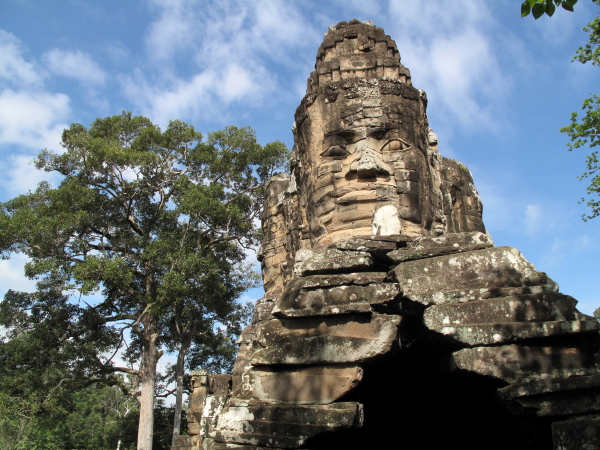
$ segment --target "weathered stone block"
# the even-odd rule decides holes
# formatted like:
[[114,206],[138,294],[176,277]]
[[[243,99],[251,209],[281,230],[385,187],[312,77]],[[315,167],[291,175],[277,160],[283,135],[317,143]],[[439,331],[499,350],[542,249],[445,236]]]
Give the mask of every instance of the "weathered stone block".
[[374,314],[370,315],[351,315],[275,320],[264,323],[259,329],[258,340],[264,348],[253,353],[252,365],[294,364],[318,364],[362,362],[389,351],[397,335],[397,328],[401,320],[399,316]]
[[214,374],[209,379],[209,384],[210,392],[215,395],[224,395],[228,394],[231,390],[232,374]]
[[600,374],[595,375],[537,381],[533,382],[512,384],[498,390],[499,397],[505,400],[509,400],[549,393],[596,388],[600,387]]
[[598,373],[598,354],[593,354],[584,348],[561,346],[528,346],[514,344],[501,346],[469,348],[463,349],[453,354],[454,360],[458,369],[467,370],[486,376],[492,376],[510,383],[520,383],[558,378],[567,378],[571,376],[581,376],[594,375]]
[[257,301],[254,308],[252,320],[252,323],[256,323],[275,318],[270,314],[275,305],[275,299],[273,298],[265,297],[258,300]]
[[362,426],[362,406],[355,402],[344,402],[329,405],[307,406],[271,406],[249,407],[230,407],[220,415],[215,431],[209,436],[216,441],[261,446],[287,448],[299,448],[307,439],[326,432]]
[[426,306],[432,305],[453,304],[503,297],[547,293],[556,293],[558,290],[558,285],[554,283],[552,284],[537,286],[526,286],[512,287],[468,289],[443,291],[413,292],[411,294],[410,299]]
[[283,369],[268,367],[254,367],[244,374],[244,382],[242,390],[239,396],[244,397],[258,399],[264,402],[273,403],[280,402],[302,404],[328,404],[335,401],[357,386],[363,376],[363,369],[358,366],[313,366],[294,369]]
[[[209,434],[214,428],[217,422],[217,420],[229,397],[228,395],[208,395],[206,398],[201,420],[199,424],[199,434],[203,437],[209,436]],[[195,434],[191,431],[188,427],[188,434]]]
[[600,436],[600,419],[589,419],[587,420],[574,420],[555,422],[552,425],[552,436],[554,444],[556,450],[595,450],[599,448]]
[[510,247],[497,247],[458,254],[401,263],[393,271],[393,275],[409,298],[412,293],[433,292],[442,292],[446,290],[513,287],[549,284],[546,274],[537,272],[534,266],[525,259],[518,250]]
[[522,397],[515,400],[521,406],[531,412],[535,411],[535,415],[540,416],[559,416],[590,413],[600,411],[600,387],[576,390],[549,393],[533,396]]
[[314,275],[298,278],[289,283],[286,287],[285,292],[298,291],[302,289],[318,288],[322,288],[345,285],[365,285],[384,282],[387,276],[387,272],[354,272],[356,273],[323,275]]
[[302,276],[323,273],[348,272],[357,271],[366,271],[374,265],[373,260],[369,253],[363,252],[343,251],[335,249],[331,249],[318,253],[314,253],[307,259],[299,263],[300,267],[294,270]]
[[417,250],[439,247],[453,247],[458,248],[467,245],[486,245],[489,247],[493,247],[493,240],[489,234],[480,232],[453,232],[441,236],[431,237],[421,236],[417,237],[412,241],[408,243],[408,247]]
[[203,408],[207,393],[207,387],[205,386],[194,388],[193,392],[189,395],[188,412],[188,422],[190,418],[195,422],[200,422]]
[[408,261],[434,257],[447,255],[455,253],[459,253],[484,249],[493,246],[489,244],[465,244],[461,246],[443,246],[418,249],[412,248],[406,248],[400,249],[390,252],[386,255],[392,262],[397,263]]
[[184,436],[176,436],[174,440],[174,444],[171,448],[171,450],[196,450],[193,442],[192,441],[192,436],[186,435],[182,435]]
[[474,324],[458,326],[445,326],[436,331],[442,334],[444,338],[455,343],[470,345],[490,345],[494,344],[507,343],[529,339],[563,335],[568,334],[597,332],[599,328],[598,323],[595,319],[590,321],[563,321],[541,322],[522,322],[487,324]]
[[384,254],[397,248],[395,243],[390,241],[378,241],[370,239],[352,238],[345,241],[339,242],[335,244],[337,249],[342,250],[350,250],[373,253],[382,253]]
[[546,294],[534,294],[496,298],[457,304],[435,305],[427,309],[424,315],[424,321],[428,328],[439,331],[444,327],[472,324],[494,324],[516,322],[533,322],[574,320],[575,306],[577,301],[572,297],[557,293],[550,293]]
[[192,370],[190,373],[192,380],[192,384],[194,389],[204,386],[207,386],[208,381],[208,377],[211,373],[207,370],[203,369],[199,369],[197,370]]
[[363,286],[338,286],[321,289],[303,289],[297,290],[287,289],[278,301],[272,312],[276,317],[293,317],[316,316],[365,312],[372,312],[372,305],[390,305],[400,294],[399,286],[394,283],[382,283]]

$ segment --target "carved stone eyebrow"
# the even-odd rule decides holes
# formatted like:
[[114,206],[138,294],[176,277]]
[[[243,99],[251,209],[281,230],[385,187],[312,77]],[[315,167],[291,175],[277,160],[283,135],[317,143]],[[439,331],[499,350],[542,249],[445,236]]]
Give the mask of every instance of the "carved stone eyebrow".
[[341,159],[345,158],[348,154],[348,153],[345,148],[339,145],[332,145],[327,148],[321,155],[323,157],[330,157],[336,159]]
[[346,139],[343,135],[339,134],[329,134],[331,135],[326,135],[323,140],[323,143],[325,147],[336,145],[344,146],[348,143]]

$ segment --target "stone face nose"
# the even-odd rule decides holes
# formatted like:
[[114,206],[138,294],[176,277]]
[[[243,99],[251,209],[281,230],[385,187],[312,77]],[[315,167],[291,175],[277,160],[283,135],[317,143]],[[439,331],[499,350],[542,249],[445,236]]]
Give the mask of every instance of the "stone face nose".
[[389,171],[384,165],[377,154],[371,149],[366,148],[362,150],[361,156],[358,161],[356,169],[359,178],[370,178],[375,177],[378,173],[386,175],[389,175]]

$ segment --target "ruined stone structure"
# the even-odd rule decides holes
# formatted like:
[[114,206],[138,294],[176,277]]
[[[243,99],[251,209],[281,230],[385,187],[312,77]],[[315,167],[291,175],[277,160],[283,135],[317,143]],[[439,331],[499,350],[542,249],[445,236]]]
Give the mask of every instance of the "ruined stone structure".
[[278,175],[270,181],[262,222],[264,238],[260,252],[266,296],[257,302],[252,323],[243,333],[233,375],[213,375],[200,371],[195,373],[188,418],[190,436],[181,437],[174,449],[334,449],[435,448],[450,444],[461,448],[562,449],[600,448],[600,351],[597,321],[577,311],[575,299],[559,292],[557,284],[527,261],[516,248],[495,247],[482,222],[482,206],[469,171],[461,164],[438,154],[436,136],[428,126],[426,93],[413,87],[409,70],[401,65],[395,42],[373,23],[354,20],[330,27],[317,54],[316,71],[310,75],[306,94],[296,112],[291,173]]

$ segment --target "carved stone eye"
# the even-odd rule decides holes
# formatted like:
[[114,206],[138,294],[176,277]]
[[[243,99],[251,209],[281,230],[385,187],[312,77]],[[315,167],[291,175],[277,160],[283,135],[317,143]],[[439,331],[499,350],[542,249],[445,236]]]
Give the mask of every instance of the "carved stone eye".
[[320,156],[327,157],[328,157],[336,159],[342,159],[346,158],[348,154],[345,148],[339,145],[334,145],[327,148],[327,150]]
[[402,149],[402,144],[400,140],[391,140],[385,145],[384,150],[391,151],[403,150]]
[[382,151],[397,151],[406,150],[410,148],[410,145],[399,139],[392,139],[387,142],[386,143],[382,149]]

